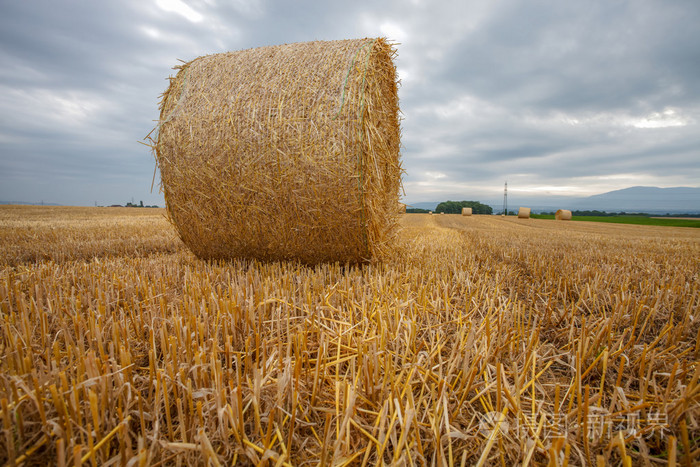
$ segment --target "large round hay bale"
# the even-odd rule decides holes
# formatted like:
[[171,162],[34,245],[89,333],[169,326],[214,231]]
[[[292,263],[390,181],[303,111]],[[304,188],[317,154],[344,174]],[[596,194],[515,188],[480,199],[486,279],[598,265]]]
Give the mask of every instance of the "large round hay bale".
[[470,207],[463,207],[462,210],[462,216],[471,216],[472,214],[472,208]]
[[216,259],[237,257],[275,260],[296,259],[309,264],[326,261],[361,262],[384,255],[389,250],[398,222],[397,206],[401,181],[399,113],[396,70],[393,61],[396,51],[381,38],[288,44],[203,56],[181,66],[162,98],[158,134],[154,146],[168,212],[184,243],[199,257]]
[[572,218],[572,212],[569,210],[558,209],[555,214],[555,219],[558,220],[571,220]]
[[529,218],[530,216],[531,209],[526,207],[519,207],[518,214],[518,218]]

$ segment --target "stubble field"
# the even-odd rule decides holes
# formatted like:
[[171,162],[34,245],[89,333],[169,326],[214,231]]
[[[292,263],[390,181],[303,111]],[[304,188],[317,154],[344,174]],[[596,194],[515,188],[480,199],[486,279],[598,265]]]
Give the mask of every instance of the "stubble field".
[[690,465],[700,460],[700,233],[698,229],[514,219],[493,216],[405,215],[393,257],[363,266],[262,263],[254,261],[206,262],[195,258],[182,244],[160,209],[22,207],[0,206],[0,463],[73,465],[380,465],[585,465]]

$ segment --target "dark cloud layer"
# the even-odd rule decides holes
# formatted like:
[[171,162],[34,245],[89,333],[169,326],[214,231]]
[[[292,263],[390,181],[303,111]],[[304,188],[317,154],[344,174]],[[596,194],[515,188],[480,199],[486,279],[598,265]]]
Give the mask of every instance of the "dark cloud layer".
[[0,200],[46,201],[73,204],[109,204],[132,199],[162,204],[162,196],[150,192],[154,163],[148,148],[137,143],[155,126],[158,100],[178,59],[189,60],[203,54],[290,42],[385,35],[399,43],[397,65],[400,72],[406,197],[407,201],[497,197],[506,178],[514,191],[582,195],[642,184],[662,186],[700,186],[700,47],[700,3],[681,0],[661,2],[649,0],[572,2],[549,1],[442,1],[334,2],[129,0],[97,2],[40,0],[28,2],[0,0],[0,193]]

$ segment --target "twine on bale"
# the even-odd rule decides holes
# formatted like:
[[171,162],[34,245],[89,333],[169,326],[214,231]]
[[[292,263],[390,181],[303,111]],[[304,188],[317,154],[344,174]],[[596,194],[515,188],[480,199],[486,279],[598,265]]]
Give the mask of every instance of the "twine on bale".
[[164,124],[170,121],[176,113],[180,108],[184,96],[187,83],[187,77],[188,67],[184,67],[182,71],[183,71],[183,82],[177,102],[174,109],[170,113],[163,121],[158,124],[157,128],[159,128]]
[[367,39],[289,44],[204,56],[183,64],[161,99],[161,120],[149,137],[161,172],[161,184],[170,218],[184,242],[198,257],[216,259],[241,257],[268,260],[294,259],[310,264],[324,261],[363,262],[389,254],[399,215],[396,211],[401,183],[399,113],[394,49],[383,38]]
[[[361,224],[365,226],[365,217],[366,215],[364,205],[364,168],[363,153],[360,149],[358,152],[358,187],[360,202],[361,207],[362,205],[361,216]],[[358,118],[360,121],[358,138],[361,143],[363,139],[362,129],[362,125],[364,118],[364,112],[365,98],[364,94],[365,90],[366,75],[369,56],[369,52],[365,58],[365,64],[362,75],[362,83],[360,87],[360,108],[358,112]],[[364,244],[366,249],[369,249],[367,234],[366,229],[361,229]],[[363,50],[369,42],[368,40],[356,54],[356,56]],[[349,72],[351,70],[354,62],[354,58],[349,68]],[[372,45],[374,44],[375,40],[372,40]]]
[[[333,118],[334,121],[338,116],[342,110],[343,106],[345,102],[345,98],[346,94],[348,81],[355,62],[359,54],[369,42],[365,42],[365,43],[361,48],[357,50],[348,69],[343,87],[343,91],[341,99],[341,104],[337,113]],[[374,42],[372,40],[372,45]],[[363,73],[363,78],[365,76]]]

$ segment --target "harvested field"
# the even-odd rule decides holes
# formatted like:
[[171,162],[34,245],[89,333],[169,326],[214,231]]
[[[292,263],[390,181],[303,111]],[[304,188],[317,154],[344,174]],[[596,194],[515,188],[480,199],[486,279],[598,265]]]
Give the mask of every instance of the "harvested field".
[[0,207],[0,242],[0,462],[39,464],[295,465],[342,464],[488,465],[693,464],[700,458],[700,230],[684,228],[517,219],[513,217],[404,215],[392,260],[381,264],[305,266],[294,262],[202,261],[187,250],[160,210],[142,209]]

